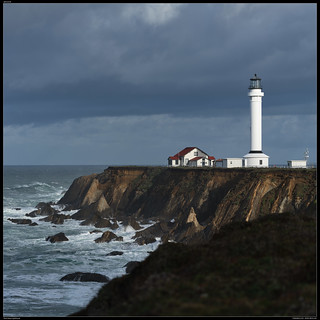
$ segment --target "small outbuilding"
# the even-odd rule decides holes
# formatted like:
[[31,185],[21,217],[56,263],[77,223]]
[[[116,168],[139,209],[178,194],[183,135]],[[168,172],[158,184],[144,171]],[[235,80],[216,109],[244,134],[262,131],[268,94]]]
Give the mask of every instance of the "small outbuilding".
[[307,160],[290,160],[288,161],[287,161],[289,169],[290,168],[307,168]]
[[231,168],[242,167],[243,165],[243,159],[241,158],[224,158],[226,159],[222,159],[222,167],[227,168]]
[[225,158],[223,159],[217,159],[216,162],[216,167],[219,168],[242,168],[243,166],[243,159],[241,158]]
[[218,159],[215,161],[215,165],[216,167],[227,168],[234,168],[243,167],[244,165],[244,159],[242,158],[224,158],[222,159]]

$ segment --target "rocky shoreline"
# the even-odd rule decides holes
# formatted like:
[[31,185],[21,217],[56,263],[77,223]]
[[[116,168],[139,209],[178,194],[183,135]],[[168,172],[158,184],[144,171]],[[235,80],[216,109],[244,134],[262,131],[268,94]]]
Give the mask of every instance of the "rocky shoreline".
[[[81,226],[86,225],[92,225],[96,228],[109,228],[114,231],[120,227],[116,219],[103,218],[97,213],[88,211],[84,217],[84,219],[79,219],[79,215],[76,214],[70,215],[58,213],[66,210],[63,209],[60,211],[52,207],[58,204],[51,202],[46,203],[42,202],[36,205],[38,209],[24,215],[28,217],[46,216],[43,218],[39,219],[39,221],[51,222],[52,224],[59,225],[63,224],[65,219],[83,220],[79,225]],[[115,233],[108,231],[103,232],[97,229],[93,229],[90,233],[103,233],[100,238],[93,240],[97,243],[115,241],[123,241],[122,237],[118,237]],[[122,220],[121,222],[123,226],[132,228],[136,230],[143,229],[133,217],[129,217]],[[47,237],[46,240],[52,243],[64,241],[69,241],[64,233],[59,233]],[[34,226],[39,225],[30,219],[15,219],[9,218],[7,219],[13,223]],[[155,241],[154,237],[151,241],[150,238],[146,239],[144,237],[135,235],[135,238],[138,237],[136,243],[141,244],[141,245]]]
[[[116,232],[119,222],[136,230],[135,238],[137,243],[142,245],[154,241],[155,237],[160,237],[162,241],[172,241],[186,243],[207,242],[222,226],[235,221],[251,221],[267,214],[288,212],[295,213],[313,211],[316,205],[316,171],[311,169],[183,169],[160,167],[110,167],[103,172],[80,177],[76,179],[58,202],[39,203],[34,211],[27,214],[28,218],[43,216],[42,221],[50,222],[55,225],[63,224],[66,219],[80,220],[80,225],[93,225],[96,229],[103,228],[110,228],[117,238]],[[141,225],[150,220],[156,221],[154,225],[141,231]],[[32,225],[32,219],[21,220],[11,222]],[[67,213],[71,210],[78,210],[72,214]]]
[[[29,226],[37,226],[39,223],[33,222],[31,218],[38,218],[41,216],[45,216],[38,221],[50,222],[54,226],[64,224],[66,219],[73,219],[79,221],[79,227],[84,226],[91,225],[97,228],[108,228],[112,230],[116,230],[120,227],[119,224],[125,228],[131,228],[134,230],[140,230],[144,228],[132,217],[125,218],[121,221],[111,218],[103,218],[99,216],[99,214],[92,213],[92,217],[86,217],[82,222],[76,214],[66,214],[65,206],[51,201],[47,203],[41,202],[36,205],[36,209],[24,215],[30,218],[23,218],[17,219],[7,218],[11,222],[17,224]],[[59,280],[61,281],[99,282],[108,282],[111,280],[106,276],[98,273],[82,272],[77,272],[65,275]],[[114,241],[123,241],[123,236],[118,236],[113,232],[108,230],[103,232],[102,230],[94,229],[89,234],[97,234],[98,237],[93,241],[96,243],[100,243]],[[45,240],[51,243],[70,241],[64,232],[59,232],[59,233],[47,236]],[[138,264],[138,261],[129,261],[124,267],[127,273],[131,272],[134,267]],[[142,245],[156,241],[155,239],[147,240],[142,237],[140,237],[134,242],[140,245]],[[123,251],[112,251],[105,255],[110,256],[122,255]],[[90,216],[90,212],[86,214]]]
[[[96,243],[115,241],[123,241],[122,237],[116,235],[120,224],[135,231],[133,238],[137,244],[144,245],[155,241],[160,237],[163,244],[173,242],[188,245],[206,245],[229,224],[240,223],[246,224],[264,217],[289,214],[296,216],[313,216],[316,209],[316,171],[311,169],[208,169],[190,169],[158,167],[110,167],[103,172],[80,177],[76,179],[58,202],[39,203],[34,211],[26,214],[29,219],[8,219],[14,223],[37,227],[31,218],[43,216],[40,220],[56,225],[63,224],[66,219],[79,220],[79,227],[91,225],[95,228],[91,233],[97,233]],[[69,240],[65,234],[60,233],[49,236],[45,239],[52,243]],[[82,275],[76,274],[67,278],[73,281],[89,281],[94,278],[88,274]],[[133,260],[127,267],[127,272],[133,273],[141,264]],[[151,221],[156,222],[151,226],[144,229],[140,226]],[[108,254],[120,255],[121,251]],[[109,228],[103,232],[98,228]],[[77,212],[68,213],[72,210]],[[156,255],[157,250],[152,255]]]

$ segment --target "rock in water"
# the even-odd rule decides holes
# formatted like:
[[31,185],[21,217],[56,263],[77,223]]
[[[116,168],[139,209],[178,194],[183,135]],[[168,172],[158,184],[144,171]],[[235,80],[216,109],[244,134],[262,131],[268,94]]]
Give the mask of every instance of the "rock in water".
[[35,217],[40,214],[40,209],[36,209],[38,210],[35,210],[31,212],[26,214],[26,216],[33,217]]
[[69,240],[65,235],[65,234],[61,232],[55,235],[51,236],[50,236],[46,238],[46,241],[50,241],[52,243],[64,241],[69,241]]
[[[117,223],[116,222],[112,223],[109,218],[104,218],[100,217],[99,213],[95,213],[85,220],[80,223],[80,225],[93,225],[97,228],[110,228],[113,230],[117,229],[119,227]],[[74,216],[75,215],[71,216],[74,217]]]
[[139,224],[135,219],[134,217],[130,216],[130,217],[123,219],[123,224],[125,227],[130,226],[134,229],[137,230],[143,229],[142,228]]
[[100,238],[95,239],[95,242],[98,243],[105,242],[109,242],[114,239],[116,241],[123,241],[123,237],[119,237],[115,234],[113,232],[107,231],[105,232],[104,232]]
[[102,233],[102,231],[100,230],[93,230],[89,232],[90,234],[95,233]]
[[95,273],[90,273],[78,272],[74,272],[76,273],[69,274],[61,278],[60,281],[71,281],[90,282],[109,282],[110,280],[109,278],[101,274]]
[[59,211],[55,209],[50,206],[54,203],[50,202],[48,203],[42,202],[41,202],[37,204],[36,207],[39,211],[39,214],[42,215],[50,215],[58,212]]
[[118,228],[119,228],[119,226],[117,222],[118,221],[114,221],[114,222],[111,226],[110,228],[113,230],[114,230]]
[[131,273],[133,269],[139,265],[141,263],[138,261],[131,261],[129,262],[125,265],[122,267],[126,267],[126,273]]
[[134,241],[140,245],[143,245],[151,243],[156,242],[156,239],[152,237],[146,237],[142,236],[138,238]]
[[108,219],[101,218],[93,225],[97,228],[105,228],[107,227],[112,229],[113,230],[114,230],[119,227],[118,226],[115,222],[114,224]]
[[14,223],[19,224],[26,224],[30,225],[32,222],[32,220],[30,219],[16,219],[8,218],[8,220]]
[[121,251],[113,251],[109,253],[105,256],[114,256],[121,255],[124,253]]
[[33,217],[35,217],[39,215],[46,216],[46,215],[50,215],[54,214],[58,212],[59,211],[51,207],[52,202],[47,203],[43,202],[41,202],[36,205],[37,210],[35,210],[31,212],[26,214],[26,216]]
[[170,222],[160,221],[162,222],[158,222],[151,226],[141,231],[137,231],[134,237],[132,238],[138,238],[142,237],[147,238],[152,238],[161,237],[169,232],[170,229],[172,225],[172,223]]
[[50,222],[54,224],[62,224],[64,223],[64,219],[68,219],[71,216],[62,214],[54,213],[44,218],[40,219],[40,221]]

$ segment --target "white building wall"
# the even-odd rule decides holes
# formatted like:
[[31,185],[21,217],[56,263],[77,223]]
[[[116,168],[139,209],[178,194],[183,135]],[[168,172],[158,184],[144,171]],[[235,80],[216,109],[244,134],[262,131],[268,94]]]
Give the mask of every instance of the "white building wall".
[[261,97],[251,97],[251,151],[261,151],[262,149],[262,114],[261,101]]
[[205,153],[196,148],[194,151],[194,152],[198,152],[198,156],[205,157],[209,156]]
[[210,160],[206,158],[204,159],[199,159],[198,162],[198,166],[201,167],[206,166],[210,166]]
[[176,167],[180,165],[180,160],[171,160],[171,165],[170,163],[170,159],[168,159],[168,166]]
[[189,162],[189,166],[195,167],[212,166],[211,162],[212,161],[207,158],[203,159],[205,160],[201,159],[200,159]]
[[307,166],[307,161],[305,160],[289,160],[288,163],[288,167],[291,168],[306,168]]
[[199,148],[195,148],[184,156],[184,165],[187,165],[188,161],[194,158],[199,156],[200,157],[205,157],[208,155],[206,154],[198,149]]
[[227,168],[243,167],[242,166],[242,158],[227,158],[223,159],[222,163],[222,167]]
[[260,90],[262,89],[251,89],[248,94],[250,98],[251,120],[251,151],[262,151],[262,98],[265,94]]
[[260,168],[269,167],[269,156],[266,155],[262,153],[257,153],[259,154],[254,153],[250,153],[244,156],[245,167],[258,167]]
[[[198,149],[199,148],[195,148],[192,150],[183,157],[182,158],[182,165],[186,166],[187,165],[188,165],[189,160],[193,159],[194,158],[199,156],[204,157],[205,157],[208,155],[206,154]],[[197,165],[198,167],[198,164]]]

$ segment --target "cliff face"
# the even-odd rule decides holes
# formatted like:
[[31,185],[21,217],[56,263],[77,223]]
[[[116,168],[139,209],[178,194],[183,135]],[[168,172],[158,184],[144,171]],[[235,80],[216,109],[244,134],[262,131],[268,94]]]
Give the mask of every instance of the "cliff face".
[[131,216],[139,220],[151,219],[159,221],[158,226],[162,231],[160,234],[164,240],[172,240],[184,242],[207,240],[224,225],[233,221],[250,221],[267,214],[289,212],[293,213],[306,212],[315,212],[316,194],[316,171],[312,169],[198,169],[191,169],[156,167],[110,167],[102,173],[77,178],[70,187],[59,203],[67,205],[68,209],[80,209],[73,217],[81,220],[98,213],[102,217],[108,217],[120,220]]

